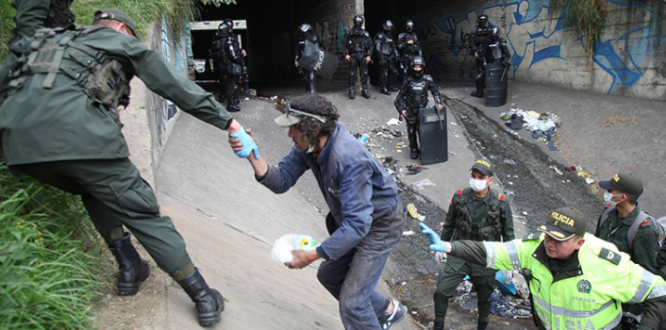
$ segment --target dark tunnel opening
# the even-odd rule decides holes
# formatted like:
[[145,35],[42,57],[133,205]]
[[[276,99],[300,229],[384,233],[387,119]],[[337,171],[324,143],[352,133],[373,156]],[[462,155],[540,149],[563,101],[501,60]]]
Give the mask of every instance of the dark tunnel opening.
[[[218,8],[211,6],[201,6],[199,21],[218,21],[228,18],[235,20],[246,20],[247,30],[236,30],[235,33],[240,34],[243,45],[247,52],[247,64],[250,76],[251,88],[261,85],[298,85],[301,79],[293,62],[298,26],[306,22],[312,25],[320,36],[320,46],[338,55],[339,61],[337,72],[331,82],[322,82],[323,84],[330,83],[334,89],[344,89],[347,85],[347,66],[340,54],[340,47],[345,30],[349,29],[351,21],[356,12],[354,3],[346,1],[324,1],[316,3],[300,0],[289,0],[282,2],[262,0],[256,1],[238,0],[236,4],[222,6]],[[404,31],[404,26],[409,14],[413,13],[413,5],[395,0],[376,2],[365,1],[364,8],[365,27],[372,37],[382,29],[382,23],[389,18],[394,24],[393,38],[397,41],[398,34]],[[193,53],[195,58],[205,58],[208,53],[214,31],[193,31]],[[421,23],[415,20],[417,26]]]

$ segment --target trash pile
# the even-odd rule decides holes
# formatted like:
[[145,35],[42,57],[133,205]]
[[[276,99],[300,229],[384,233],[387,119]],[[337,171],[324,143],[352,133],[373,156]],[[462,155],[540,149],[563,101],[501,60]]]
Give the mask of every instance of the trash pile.
[[561,119],[556,115],[548,112],[540,113],[533,111],[526,111],[516,108],[510,108],[509,112],[499,114],[504,121],[506,126],[515,131],[522,129],[525,129],[533,132],[532,137],[548,144],[549,149],[554,151],[559,149],[552,143],[553,135],[562,123]]
[[[529,299],[529,290],[522,276],[511,276],[511,272],[503,271],[496,272],[496,281],[497,287],[492,295],[491,313],[498,316],[511,319],[520,318],[532,318]],[[478,296],[470,279],[467,275],[456,289],[457,295],[455,302],[463,308],[474,311],[477,310],[478,302]]]

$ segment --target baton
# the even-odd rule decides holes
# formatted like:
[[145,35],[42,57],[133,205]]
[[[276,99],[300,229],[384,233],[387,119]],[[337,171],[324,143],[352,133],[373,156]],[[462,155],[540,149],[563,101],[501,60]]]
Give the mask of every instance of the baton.
[[505,70],[504,68],[503,73],[501,77],[500,82],[502,82],[506,72],[508,68],[507,64],[506,66],[505,64]]

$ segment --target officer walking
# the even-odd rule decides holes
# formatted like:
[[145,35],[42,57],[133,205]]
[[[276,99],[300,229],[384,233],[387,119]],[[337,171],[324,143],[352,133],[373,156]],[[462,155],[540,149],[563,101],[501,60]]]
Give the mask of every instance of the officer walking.
[[306,40],[314,44],[318,47],[318,38],[312,32],[312,25],[304,23],[298,28],[302,33],[299,34],[298,41],[295,52],[295,65],[301,72],[305,86],[305,92],[311,94],[316,92],[316,79],[314,71],[299,67],[299,61],[303,55],[305,47]]
[[220,75],[220,81],[225,87],[225,95],[227,103],[227,111],[234,112],[240,111],[239,100],[240,96],[239,83],[242,72],[243,59],[242,58],[244,50],[240,49],[236,36],[232,31],[232,25],[226,20],[218,26],[218,41],[220,48],[217,56],[218,60],[218,68]]
[[[471,168],[470,188],[458,190],[452,198],[441,237],[443,241],[471,240],[476,241],[509,241],[515,239],[512,214],[509,202],[504,195],[489,187],[495,181],[491,163],[485,160],[477,160]],[[455,293],[458,286],[465,276],[469,275],[477,291],[479,316],[477,329],[481,330],[486,329],[488,324],[493,291],[496,287],[495,278],[496,270],[466,262],[462,259],[453,256],[448,258],[437,284],[437,290],[434,296],[435,314],[434,330],[443,330],[444,322],[448,306],[448,301]]]
[[477,20],[477,26],[471,31],[470,50],[474,55],[476,63],[477,73],[476,78],[475,78],[477,90],[471,93],[472,96],[479,97],[483,97],[483,86],[479,84],[478,76],[483,76],[484,62],[484,58],[483,56],[486,49],[486,45],[490,42],[490,38],[491,30],[487,27],[488,19],[488,15],[481,15]]
[[372,57],[372,40],[369,33],[362,27],[364,21],[362,16],[356,15],[353,21],[353,28],[345,32],[345,37],[342,48],[342,52],[345,58],[349,63],[349,99],[355,99],[355,88],[357,67],[360,72],[360,77],[362,89],[362,96],[369,100],[370,96],[367,83],[368,81],[368,65]]
[[406,32],[400,33],[398,39],[398,43],[397,47],[399,52],[402,71],[402,81],[404,82],[408,75],[408,71],[412,66],[412,61],[415,56],[422,56],[422,51],[420,42],[416,34],[413,30],[414,28],[414,24],[412,20],[407,20],[405,26]]
[[427,107],[428,103],[428,90],[432,94],[438,111],[443,110],[443,104],[439,92],[430,75],[424,74],[425,62],[421,56],[415,56],[412,62],[413,64],[409,72],[409,76],[403,84],[394,104],[399,113],[407,122],[408,136],[411,152],[410,156],[412,160],[418,158],[420,150],[417,138],[417,133],[420,129],[419,114],[419,109]]
[[382,24],[384,30],[377,33],[374,39],[374,53],[379,72],[379,77],[382,94],[390,95],[391,89],[391,82],[395,80],[398,76],[398,72],[396,67],[396,63],[399,59],[397,48],[392,36],[393,24],[389,19]]
[[200,325],[209,326],[220,322],[224,304],[223,297],[217,290],[210,288],[189,257],[183,240],[169,217],[161,215],[153,190],[141,177],[139,172],[129,159],[129,151],[121,130],[115,107],[129,103],[129,81],[135,74],[154,92],[172,101],[180,108],[244,141],[245,150],[237,150],[236,155],[246,158],[256,145],[238,122],[207,92],[183,76],[157,52],[148,49],[135,35],[135,24],[127,14],[117,8],[106,8],[95,13],[93,26],[82,27],[70,25],[56,29],[44,27],[51,0],[19,0],[16,4],[16,35],[10,44],[11,55],[0,72],[6,72],[6,65],[11,67],[9,79],[3,78],[0,112],[0,138],[4,157],[13,174],[23,173],[67,192],[80,195],[93,223],[110,248],[119,265],[117,289],[120,296],[137,294],[141,282],[148,278],[150,271],[149,264],[140,258],[123,226],[134,234],[162,270],[169,274],[186,292],[195,304]]
[[485,267],[506,270],[521,271],[529,285],[535,323],[539,329],[616,329],[620,323],[622,312],[621,303],[643,304],[645,310],[638,329],[658,329],[666,320],[666,282],[633,262],[613,245],[585,232],[587,220],[580,211],[570,207],[562,207],[553,211],[546,223],[538,228],[543,234],[528,234],[522,239],[506,242],[488,242],[466,241],[444,242],[426,224],[420,224],[423,232],[431,242],[430,248]]
[[[643,190],[643,182],[636,176],[629,173],[618,173],[607,181],[600,181],[599,186],[606,190],[603,197],[608,205],[599,218],[595,232],[595,236],[614,244],[620,251],[628,254],[631,260],[654,274],[666,279],[666,269],[660,269],[656,264],[656,257],[660,248],[661,234],[659,227],[651,216],[641,210],[637,201]],[[636,317],[642,313],[641,305],[627,305],[622,308]],[[628,314],[623,319],[623,324],[628,325],[639,322]]]
[[483,92],[485,88],[485,69],[488,63],[501,62],[505,67],[509,66],[509,60],[511,55],[506,45],[507,43],[505,39],[498,36],[498,28],[494,27],[490,29],[491,33],[489,42],[485,47],[483,51],[480,55],[482,59],[483,65],[481,69],[475,78],[475,81],[477,89],[476,94],[483,96]]

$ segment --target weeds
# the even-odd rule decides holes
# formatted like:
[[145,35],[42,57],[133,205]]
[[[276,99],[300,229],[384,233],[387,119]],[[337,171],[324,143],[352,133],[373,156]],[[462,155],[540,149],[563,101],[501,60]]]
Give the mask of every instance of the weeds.
[[0,329],[89,329],[91,322],[90,312],[99,297],[100,286],[110,285],[110,277],[96,274],[103,267],[99,258],[101,247],[82,205],[75,197],[28,178],[18,179],[12,176],[0,157]]

